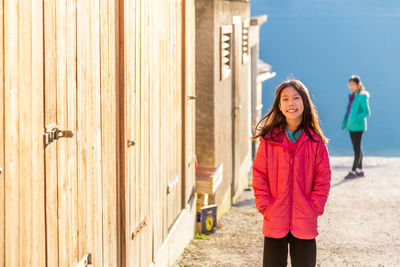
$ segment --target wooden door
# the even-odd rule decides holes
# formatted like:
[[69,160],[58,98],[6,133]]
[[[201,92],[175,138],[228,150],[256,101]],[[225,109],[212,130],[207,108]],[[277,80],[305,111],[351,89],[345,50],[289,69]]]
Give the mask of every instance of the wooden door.
[[[87,253],[91,253],[93,266],[117,266],[116,196],[116,74],[115,65],[116,59],[115,38],[116,8],[115,1],[83,0],[32,1],[28,0],[0,1],[0,82],[0,183],[0,266],[75,266]],[[51,141],[55,135],[55,129],[72,131],[74,135],[64,133],[69,137]]]
[[[124,172],[124,195],[123,202],[125,214],[126,231],[124,241],[126,248],[126,266],[147,266],[155,258],[171,227],[182,210],[182,185],[183,123],[182,119],[183,111],[182,72],[183,58],[182,2],[177,0],[171,1],[149,1],[141,0],[139,1],[124,1],[123,12],[123,61],[124,106],[123,110],[124,118],[122,126],[123,130],[123,139],[122,143]],[[195,95],[191,90],[186,94]],[[193,151],[189,151],[190,156],[193,156]]]
[[116,169],[116,111],[115,44],[115,2],[85,1],[59,0],[61,1],[46,1],[43,8],[44,34],[44,116],[45,133],[56,129],[65,133],[66,137],[46,143],[44,147],[45,159],[46,234],[47,266],[73,266],[90,255],[90,262],[95,266],[117,266]]
[[183,107],[184,111],[183,122],[183,131],[184,135],[183,146],[184,150],[183,155],[184,155],[183,174],[184,172],[183,208],[185,208],[186,204],[194,192],[195,182],[195,167],[197,163],[195,152],[195,98],[196,100],[195,91],[195,42],[195,32],[191,29],[195,28],[195,5],[194,0],[185,0],[183,10],[184,27],[183,28],[184,33],[183,40],[184,44],[183,51],[184,58],[183,75],[183,88],[184,92],[183,97]]
[[125,241],[126,247],[126,266],[148,266],[152,259],[151,215],[150,210],[150,168],[149,164],[150,150],[149,103],[150,99],[148,71],[149,53],[149,41],[148,24],[144,23],[149,17],[148,1],[125,1],[124,8],[124,33],[123,37],[124,51],[124,115],[125,113],[123,143],[125,170],[124,174],[125,194],[124,198],[126,227]]
[[234,196],[239,186],[240,167],[241,163],[240,158],[240,138],[242,138],[241,134],[240,123],[240,119],[243,112],[243,104],[240,97],[240,68],[241,62],[240,58],[241,52],[241,16],[233,16],[232,51],[232,105],[233,109],[232,114],[232,123],[233,127],[232,140],[232,161],[233,165],[232,176],[232,196]]

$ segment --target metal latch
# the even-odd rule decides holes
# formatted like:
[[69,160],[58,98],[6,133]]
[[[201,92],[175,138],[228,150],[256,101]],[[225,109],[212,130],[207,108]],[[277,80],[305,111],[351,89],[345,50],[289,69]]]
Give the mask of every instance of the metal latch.
[[69,130],[60,130],[55,123],[54,123],[47,126],[46,127],[44,135],[43,133],[44,141],[44,145],[46,146],[59,139],[60,138],[70,138],[74,136],[73,132]]
[[92,254],[90,253],[86,253],[82,259],[81,260],[81,261],[76,264],[75,267],[85,267],[92,264]]
[[135,145],[135,141],[133,140],[129,140],[128,138],[127,142],[127,146],[128,148]]
[[146,216],[139,224],[136,228],[132,234],[132,240],[135,239],[135,238],[142,230],[147,224],[147,221]]
[[172,190],[176,185],[176,184],[180,182],[180,177],[178,174],[177,176],[167,187],[167,194],[169,194],[173,191]]

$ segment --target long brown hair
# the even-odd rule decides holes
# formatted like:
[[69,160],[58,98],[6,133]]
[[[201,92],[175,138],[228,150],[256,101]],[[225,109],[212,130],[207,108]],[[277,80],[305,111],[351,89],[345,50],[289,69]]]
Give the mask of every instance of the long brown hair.
[[288,87],[293,87],[300,95],[303,101],[304,109],[301,123],[296,131],[300,129],[304,129],[305,133],[309,136],[311,140],[318,141],[313,138],[311,132],[310,134],[309,129],[311,129],[321,138],[323,142],[327,143],[329,139],[325,137],[319,125],[318,116],[317,110],[311,100],[308,89],[301,81],[294,79],[289,79],[279,84],[276,90],[274,102],[269,112],[262,118],[258,122],[255,126],[255,133],[250,139],[255,140],[261,136],[263,136],[267,133],[269,133],[276,128],[282,128],[282,132],[287,125],[286,118],[281,111],[279,107],[281,95],[283,90]]

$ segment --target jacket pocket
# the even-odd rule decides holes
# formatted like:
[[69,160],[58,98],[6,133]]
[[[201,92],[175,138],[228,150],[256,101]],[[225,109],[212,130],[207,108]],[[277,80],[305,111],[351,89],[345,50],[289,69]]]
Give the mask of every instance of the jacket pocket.
[[266,218],[270,217],[270,213],[276,201],[276,199],[271,199],[270,205],[266,208],[263,214],[264,218]]
[[312,199],[308,199],[308,202],[311,208],[315,215],[316,216],[318,216],[318,213],[311,200]]

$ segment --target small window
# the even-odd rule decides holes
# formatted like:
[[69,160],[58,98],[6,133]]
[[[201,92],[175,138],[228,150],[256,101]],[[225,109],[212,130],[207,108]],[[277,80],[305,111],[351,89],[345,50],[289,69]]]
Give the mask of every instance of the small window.
[[221,80],[223,80],[230,76],[231,72],[232,65],[231,61],[232,41],[232,25],[228,25],[226,26],[222,26],[221,29],[221,38],[220,42],[221,46],[220,53],[221,77]]
[[244,64],[248,62],[249,58],[249,35],[250,25],[249,20],[245,20],[242,24],[242,64]]

